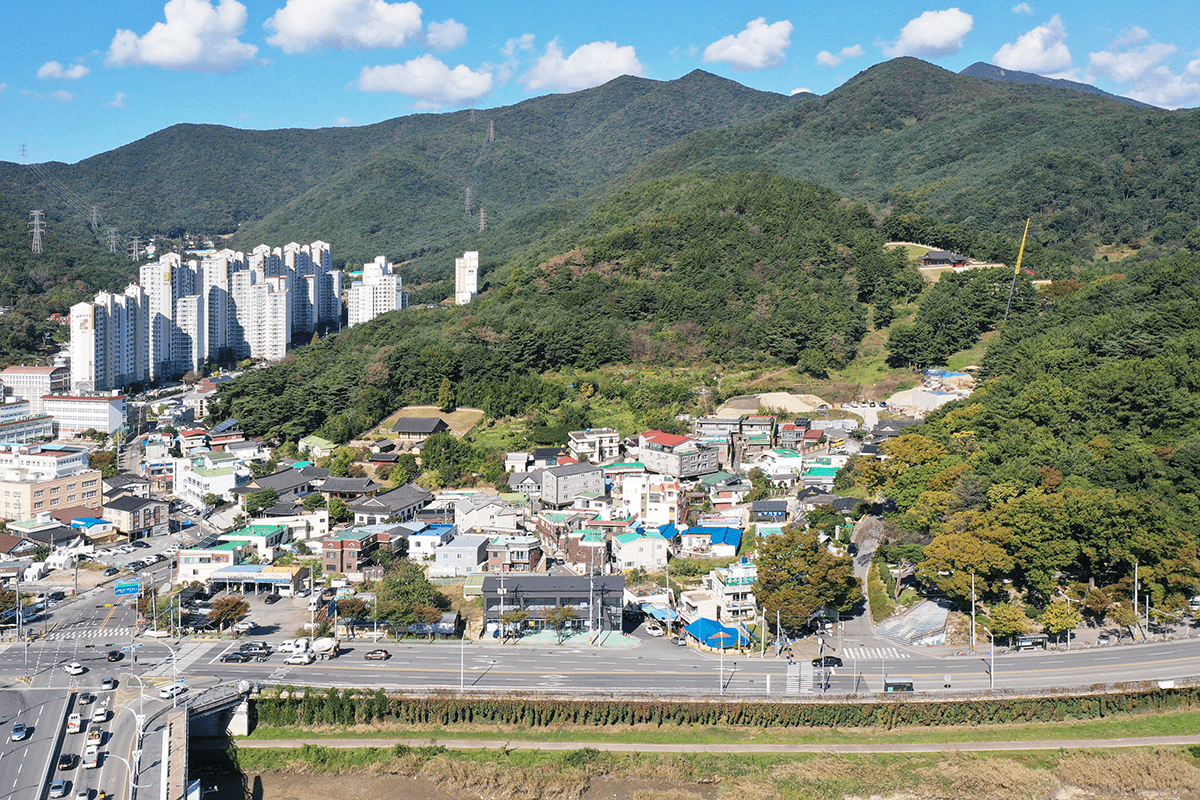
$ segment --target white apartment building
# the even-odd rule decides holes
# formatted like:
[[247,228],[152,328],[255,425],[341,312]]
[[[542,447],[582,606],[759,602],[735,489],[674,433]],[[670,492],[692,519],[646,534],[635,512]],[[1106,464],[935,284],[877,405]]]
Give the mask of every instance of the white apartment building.
[[111,435],[125,423],[127,411],[126,396],[91,395],[87,396],[75,395],[51,395],[43,398],[43,406],[47,415],[53,418],[53,425],[56,436],[65,438],[79,436],[89,430],[100,431]]
[[42,397],[48,394],[69,391],[72,372],[65,366],[56,366],[13,366],[0,371],[0,381],[4,385],[6,393],[22,400],[29,400],[32,414],[43,414]]
[[173,485],[173,494],[194,508],[203,511],[207,507],[204,497],[210,494],[217,495],[231,502],[237,500],[231,490],[248,482],[252,476],[251,471],[232,454],[220,452],[204,451],[187,457],[174,460]]
[[457,305],[465,305],[470,303],[476,295],[478,290],[479,251],[466,251],[461,258],[455,259],[455,301]]
[[403,290],[401,277],[393,272],[393,265],[387,261],[386,256],[378,256],[373,262],[364,264],[362,279],[351,284],[348,294],[348,326],[365,323],[384,313],[407,308],[407,295]]
[[70,310],[71,340],[70,386],[65,390],[80,392],[109,390],[144,381],[147,377],[148,323],[145,294],[137,284],[131,284],[121,295],[101,291],[91,303],[77,303]]
[[621,512],[624,517],[636,516],[644,525],[657,526],[682,522],[686,519],[684,502],[685,495],[680,483],[676,480],[658,475],[644,473],[627,475],[622,478],[621,489]]
[[615,459],[619,455],[620,435],[615,429],[607,428],[594,428],[578,431],[572,431],[568,433],[568,450],[576,460],[586,460],[594,464],[602,464],[611,459]]
[[756,600],[753,587],[757,577],[757,566],[744,556],[741,560],[728,566],[712,570],[704,579],[704,589],[715,599],[717,607],[717,619],[726,622],[749,620],[756,616]]

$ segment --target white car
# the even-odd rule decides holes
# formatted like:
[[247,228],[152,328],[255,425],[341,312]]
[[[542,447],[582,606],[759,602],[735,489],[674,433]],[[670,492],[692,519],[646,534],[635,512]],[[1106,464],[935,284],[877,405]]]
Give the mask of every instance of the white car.
[[165,699],[170,699],[186,691],[187,687],[182,684],[172,684],[161,687],[159,694],[160,698]]
[[296,653],[284,659],[283,663],[289,665],[306,665],[311,664],[314,660],[313,655],[306,651],[297,653]]
[[247,620],[243,620],[236,623],[232,628],[237,632],[248,632],[254,629],[256,625],[253,621]]
[[73,662],[64,666],[64,670],[67,674],[74,675],[80,675],[84,673],[85,669],[79,662]]
[[664,630],[659,625],[652,623],[645,625],[645,632],[651,636],[660,637],[664,635]]

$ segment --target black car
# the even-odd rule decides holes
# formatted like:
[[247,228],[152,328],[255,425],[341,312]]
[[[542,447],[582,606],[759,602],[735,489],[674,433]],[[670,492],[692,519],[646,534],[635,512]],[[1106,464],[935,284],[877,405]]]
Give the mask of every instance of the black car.
[[47,596],[50,601],[59,601],[65,599],[65,593],[61,591],[53,591]]
[[74,755],[70,753],[64,753],[59,756],[57,767],[58,770],[68,770],[72,768],[74,764]]
[[116,662],[122,659],[123,655],[120,651],[116,650],[112,650],[107,653],[107,662]]
[[264,604],[273,604],[279,602],[282,596],[272,593],[267,595],[264,599]]
[[249,654],[240,652],[232,652],[224,655],[220,658],[220,662],[225,663],[245,663],[249,662],[253,659]]
[[105,577],[107,577],[118,574],[120,570],[115,566],[111,566],[104,570],[103,575]]
[[825,656],[822,658],[816,658],[812,660],[812,666],[818,669],[824,667],[841,667],[843,664],[842,658],[835,656]]
[[136,541],[131,543],[132,547],[143,549],[148,549],[151,545],[143,541]]

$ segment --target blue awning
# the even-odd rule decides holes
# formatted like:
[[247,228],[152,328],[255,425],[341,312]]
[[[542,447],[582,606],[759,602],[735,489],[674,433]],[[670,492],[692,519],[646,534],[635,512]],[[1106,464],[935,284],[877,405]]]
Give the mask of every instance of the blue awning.
[[733,646],[748,645],[751,639],[742,631],[721,625],[718,621],[702,617],[685,627],[684,631],[704,645],[711,647],[724,649]]
[[671,623],[678,620],[679,616],[677,612],[672,609],[647,603],[640,605],[641,610],[646,614],[661,622]]

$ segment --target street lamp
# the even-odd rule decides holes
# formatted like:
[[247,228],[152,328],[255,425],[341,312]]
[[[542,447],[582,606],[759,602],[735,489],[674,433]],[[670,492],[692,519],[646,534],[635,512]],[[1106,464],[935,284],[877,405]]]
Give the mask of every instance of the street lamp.
[[120,756],[112,753],[105,753],[105,758],[114,758],[123,763],[127,768],[129,792],[128,793],[129,798],[133,797],[135,789],[142,788],[149,788],[153,784],[137,784],[135,781],[136,776],[133,770],[133,764],[140,761],[141,749],[132,751],[133,763]]
[[989,653],[990,659],[989,677],[990,681],[990,689],[994,691],[994,677],[995,673],[994,660],[994,637],[991,631],[986,626],[982,626],[984,631],[989,635],[990,649]]
[[[1070,599],[1061,589],[1058,589],[1058,593],[1068,604],[1069,610],[1071,602],[1078,603],[1082,601]],[[1066,649],[1069,650],[1071,635],[1074,628],[1066,631]]]
[[714,639],[718,639],[722,640],[720,655],[719,688],[719,693],[723,695],[724,687],[724,675],[723,664],[724,658],[725,642],[731,635],[727,632],[723,630],[708,637],[710,642]]

